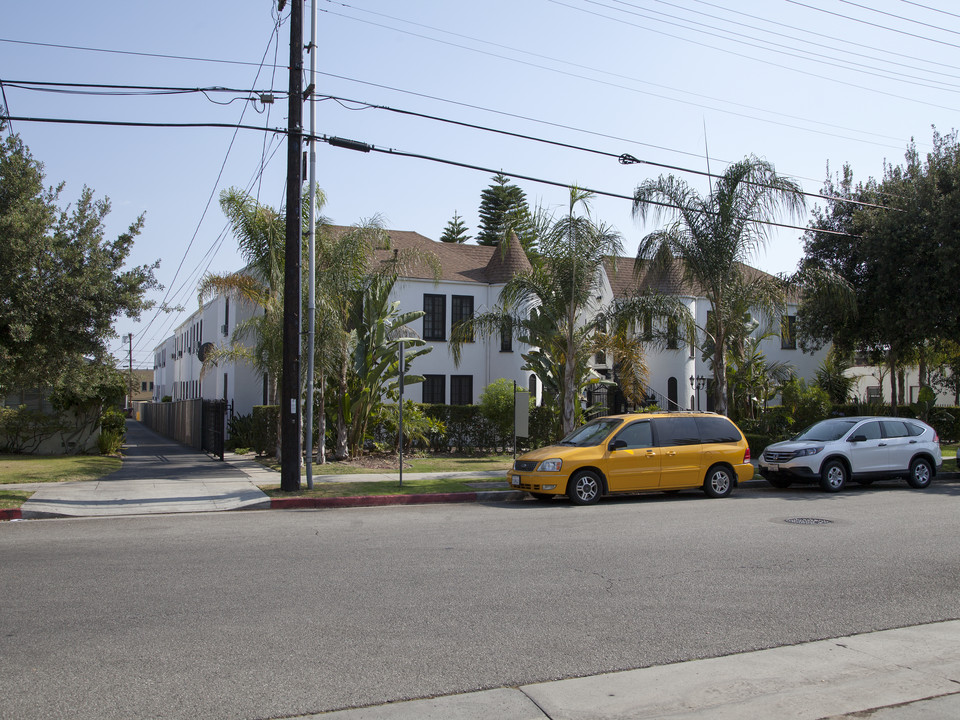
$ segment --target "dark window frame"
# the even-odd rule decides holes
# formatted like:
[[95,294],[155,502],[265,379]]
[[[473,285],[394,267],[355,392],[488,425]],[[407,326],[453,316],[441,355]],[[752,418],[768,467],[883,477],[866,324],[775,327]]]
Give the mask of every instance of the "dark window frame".
[[[451,331],[459,323],[471,319],[474,315],[474,308],[475,298],[471,295],[451,295]],[[465,342],[474,342],[475,339],[472,331],[469,338]]]
[[781,321],[781,349],[785,349],[793,350],[797,349],[796,328],[796,315],[784,315]]
[[446,376],[441,374],[425,374],[422,386],[422,403],[427,404],[446,404]]
[[430,341],[446,341],[446,295],[439,294],[423,293],[423,307],[425,314],[423,318],[423,339]]
[[473,375],[450,375],[450,405],[473,405]]

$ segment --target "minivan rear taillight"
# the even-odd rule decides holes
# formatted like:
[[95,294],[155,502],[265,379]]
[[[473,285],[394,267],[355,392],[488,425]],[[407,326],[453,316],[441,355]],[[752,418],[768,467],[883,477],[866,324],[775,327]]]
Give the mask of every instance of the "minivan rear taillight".
[[751,455],[749,447],[747,447],[745,451],[743,462],[743,464],[749,463],[751,460]]

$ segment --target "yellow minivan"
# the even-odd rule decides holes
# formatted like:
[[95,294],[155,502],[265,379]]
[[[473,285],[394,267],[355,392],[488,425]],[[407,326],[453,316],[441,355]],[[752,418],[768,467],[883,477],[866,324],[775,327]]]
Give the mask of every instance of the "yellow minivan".
[[710,497],[726,497],[738,483],[752,479],[754,475],[748,444],[739,428],[726,417],[712,413],[671,412],[667,413],[627,414],[597,418],[578,428],[558,443],[529,452],[517,458],[507,476],[512,488],[526,490],[535,498],[543,500],[565,494],[577,505],[594,504],[603,495],[622,492],[665,491],[700,488]]

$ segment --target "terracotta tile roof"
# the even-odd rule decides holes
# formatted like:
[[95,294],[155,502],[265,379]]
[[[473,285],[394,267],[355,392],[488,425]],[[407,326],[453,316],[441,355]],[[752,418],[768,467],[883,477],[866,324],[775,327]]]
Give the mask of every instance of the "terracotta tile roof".
[[[615,297],[627,296],[638,290],[652,289],[668,295],[704,296],[704,290],[698,285],[689,283],[684,279],[680,262],[676,261],[667,273],[657,278],[646,268],[641,268],[639,276],[635,275],[637,264],[636,258],[625,257],[611,258],[606,259],[604,265]],[[768,273],[748,265],[740,265],[748,280],[763,277],[771,277]],[[796,300],[792,293],[788,299],[792,302]]]

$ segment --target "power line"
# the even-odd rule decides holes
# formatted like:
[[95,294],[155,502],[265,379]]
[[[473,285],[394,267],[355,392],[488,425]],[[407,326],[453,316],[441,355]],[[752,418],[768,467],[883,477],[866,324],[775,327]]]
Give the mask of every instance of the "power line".
[[[560,182],[513,172],[502,168],[492,168],[418,153],[406,152],[391,148],[380,148],[374,145],[325,135],[313,136],[313,139],[335,146],[365,152],[372,152],[424,160],[441,164],[495,174],[502,174],[512,178],[565,189],[571,187],[570,183]],[[579,186],[576,186],[580,189],[599,196],[633,201],[633,196]],[[735,218],[761,224],[807,232],[808,228],[770,221],[755,220],[748,218]],[[684,209],[669,203],[650,201],[649,204],[676,210]],[[817,230],[820,232],[847,237],[856,237],[839,231]],[[305,136],[308,140],[311,136]]]
[[839,0],[839,2],[866,10],[872,12],[930,28],[953,34],[960,35],[960,31],[954,30],[940,26],[928,23],[874,8],[848,0]]
[[[676,171],[704,176],[714,179],[723,177],[709,172],[648,160],[641,160],[629,155],[619,154],[529,135],[436,116],[423,113],[367,103],[361,101],[323,94],[321,97],[338,101],[356,103],[370,109],[383,110],[399,114],[421,118],[502,135],[577,151],[589,153],[616,159],[623,164],[643,164]],[[827,200],[848,202],[858,205],[883,209],[890,209],[879,205],[803,191],[803,195]]]
[[[872,50],[881,56],[872,55],[809,40],[802,40],[794,35],[736,21],[738,26],[819,47],[867,59],[875,63],[880,62],[905,68],[923,73],[942,72],[930,70],[905,63],[891,60],[886,56],[894,55],[954,70],[954,66],[925,60],[856,42],[776,21],[724,7],[704,0],[692,0],[696,3],[721,10],[742,17],[746,17],[776,26],[835,41],[843,44]],[[716,15],[696,10],[665,0],[652,0],[657,3],[709,18],[733,24],[735,21]],[[957,74],[948,77],[958,78]]]
[[786,2],[822,13],[841,18],[862,24],[930,42],[954,48],[960,48],[960,45],[924,36],[895,28],[893,28],[846,15],[814,6],[795,0],[785,0]]
[[[323,10],[325,13],[346,19],[475,53],[606,86],[668,101],[704,108],[747,119],[857,142],[869,143],[888,148],[899,149],[899,147],[810,128],[772,119],[677,98],[567,71],[528,61],[505,57],[497,53],[487,51],[354,17],[330,10]],[[813,124],[876,137],[890,137],[878,134],[831,124],[818,120],[791,116],[756,107],[673,88],[665,88],[676,92],[721,103]],[[554,58],[473,38],[468,38],[476,42],[505,48],[515,52],[545,59],[554,62],[654,87],[666,87],[649,81],[577,64],[558,58]],[[756,58],[661,31],[642,28],[665,36],[759,62]],[[634,24],[569,5],[557,0],[548,0],[556,4],[622,24]],[[772,65],[818,78],[843,83],[835,79],[798,70],[792,67],[767,63]],[[430,28],[447,34],[460,35],[448,31]],[[941,106],[917,100],[918,102],[936,107]],[[960,110],[947,107],[945,109],[956,112]],[[882,91],[874,91],[886,95],[893,95]]]
[[[909,101],[954,112],[960,112],[958,109],[912,98],[904,97],[903,95],[863,86],[844,81],[832,76],[822,75],[808,71],[802,70],[794,66],[764,61],[750,55],[738,52],[663,31],[650,28],[615,18],[568,4],[559,0],[548,0],[555,4],[621,24],[628,24],[635,27],[698,46],[711,49],[755,62],[763,62],[768,65],[818,79],[886,96]],[[685,29],[760,49],[765,51],[769,49],[713,33],[683,26],[679,26]],[[620,12],[650,19],[667,24],[676,24],[648,17],[636,12],[622,10],[604,5],[596,0],[583,0],[584,2]],[[783,52],[790,57],[798,57],[805,60],[809,59]],[[854,138],[844,138],[846,139],[857,140]],[[795,0],[786,0],[790,3]],[[612,0],[616,3],[620,0]],[[877,73],[865,73],[874,75]],[[884,77],[889,80],[893,78]]]
[[960,14],[952,13],[948,11],[936,8],[916,2],[914,2],[911,0],[899,0],[902,2],[918,7],[935,12],[943,14],[957,18],[960,18]]

